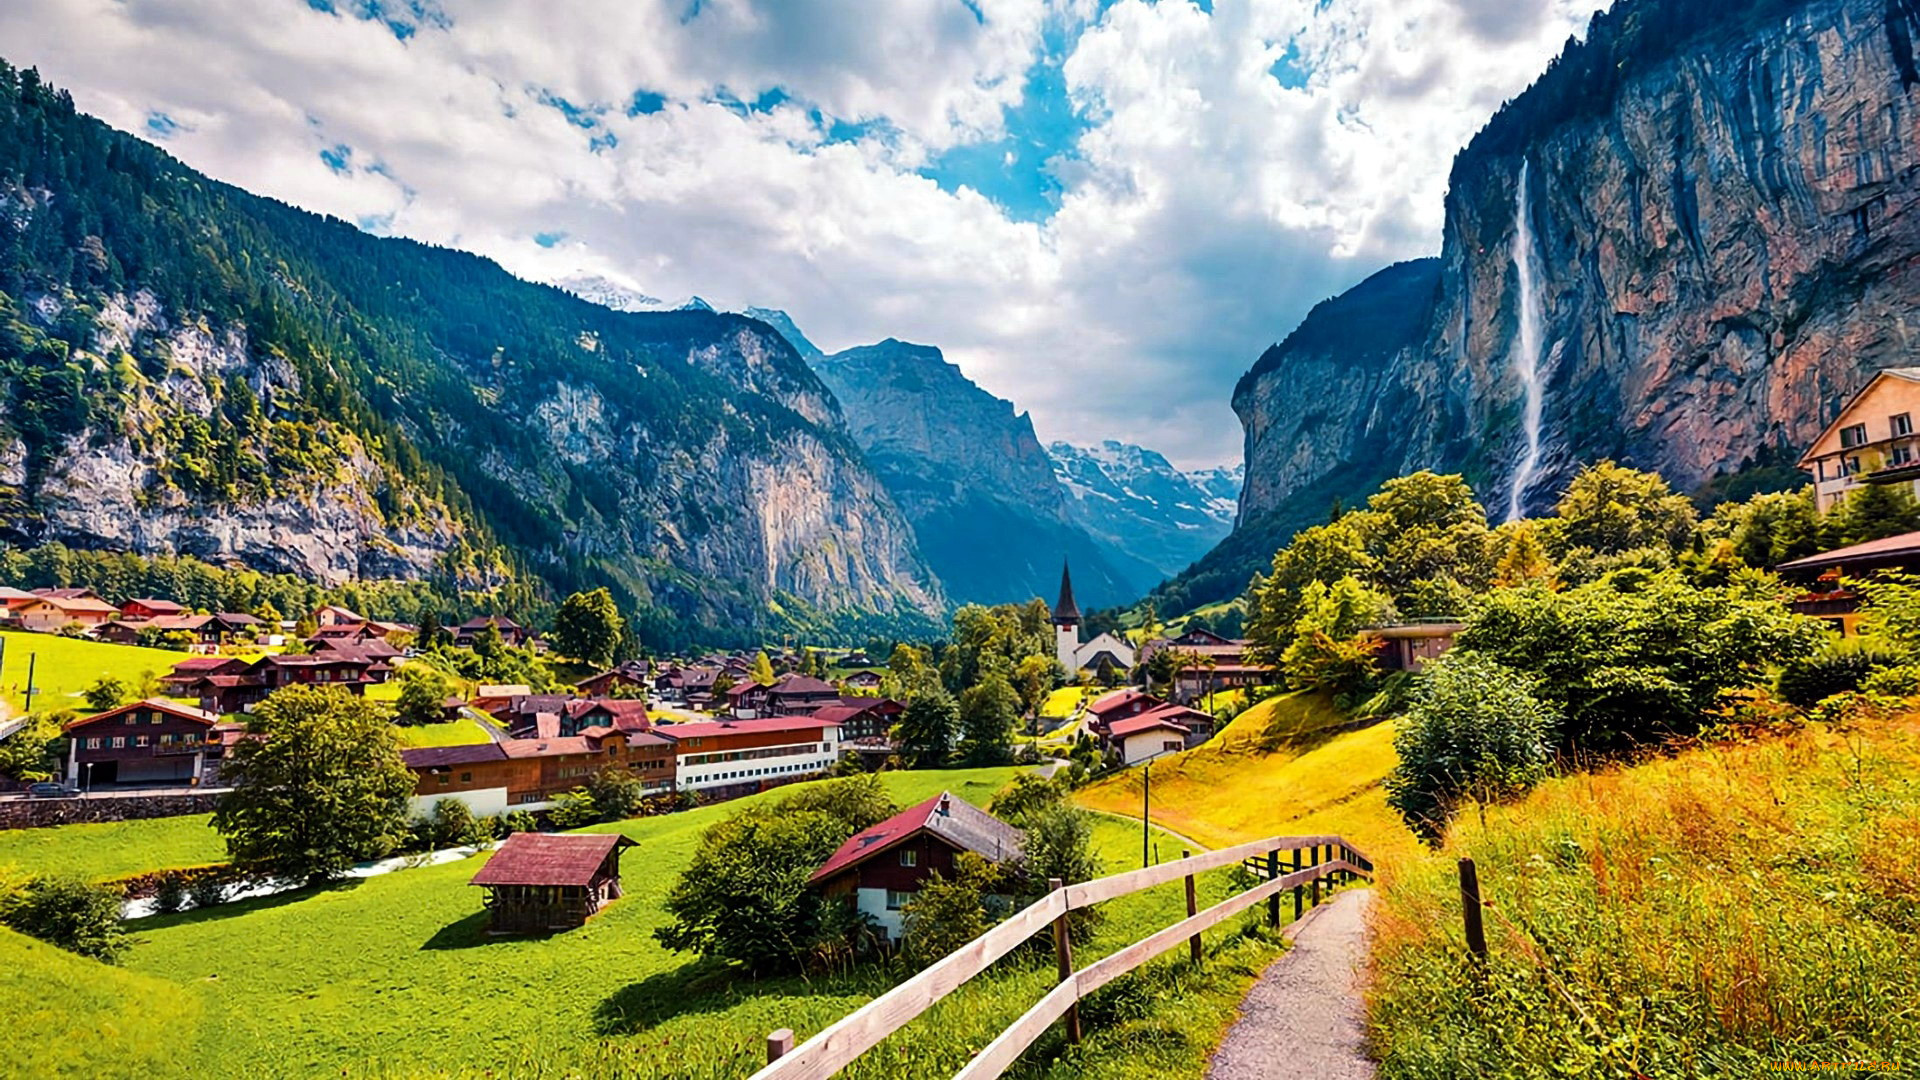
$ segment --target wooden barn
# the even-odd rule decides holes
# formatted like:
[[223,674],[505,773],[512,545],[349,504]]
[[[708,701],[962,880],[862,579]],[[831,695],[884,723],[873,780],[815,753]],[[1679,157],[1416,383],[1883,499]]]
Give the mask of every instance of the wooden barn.
[[490,914],[489,934],[541,933],[577,928],[607,903],[622,896],[619,869],[620,852],[634,843],[619,834],[563,834],[515,833],[500,846],[469,884],[487,889],[486,905]]

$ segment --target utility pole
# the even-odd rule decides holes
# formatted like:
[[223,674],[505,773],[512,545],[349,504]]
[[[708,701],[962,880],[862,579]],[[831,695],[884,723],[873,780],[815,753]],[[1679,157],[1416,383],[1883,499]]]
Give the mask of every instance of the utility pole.
[[34,683],[35,666],[37,658],[37,653],[29,653],[29,669],[25,692],[25,707],[24,712],[31,713],[32,709],[32,700],[35,688]]

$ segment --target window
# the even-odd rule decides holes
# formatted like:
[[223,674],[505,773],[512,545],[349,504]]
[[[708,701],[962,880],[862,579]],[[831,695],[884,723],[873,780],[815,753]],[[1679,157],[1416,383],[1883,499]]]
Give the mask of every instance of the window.
[[125,746],[125,738],[120,736],[116,736],[111,738],[111,748],[121,748]]
[[1865,424],[1856,424],[1841,429],[1840,436],[1842,449],[1851,449],[1862,445],[1867,441]]
[[906,891],[888,889],[886,893],[885,901],[887,910],[892,911],[900,910],[905,904],[911,900],[912,894]]
[[438,783],[443,786],[449,785],[451,781],[451,775],[443,773],[438,775]]
[[102,738],[98,737],[90,737],[86,739],[86,747],[90,749],[99,749],[102,745]]
[[1906,446],[1897,446],[1891,449],[1890,459],[1891,465],[1898,466],[1910,464],[1913,460],[1912,450]]
[[134,737],[135,739],[134,745],[137,747],[143,747],[149,745],[149,740],[147,735],[142,734]]
[[130,713],[123,718],[123,724],[130,726],[136,723],[137,719],[135,714]]
[[1163,752],[1175,752],[1182,749],[1184,744],[1179,740],[1165,740],[1162,745]]
[[463,783],[472,781],[472,772],[464,772],[460,775],[460,779]]
[[1913,428],[1910,413],[1893,414],[1889,419],[1889,424],[1892,436],[1897,437],[1911,435]]
[[899,852],[899,865],[903,867],[916,867],[918,863],[918,853],[916,849],[904,849]]
[[151,715],[150,724],[157,725],[161,724],[163,722],[163,718],[158,712]]

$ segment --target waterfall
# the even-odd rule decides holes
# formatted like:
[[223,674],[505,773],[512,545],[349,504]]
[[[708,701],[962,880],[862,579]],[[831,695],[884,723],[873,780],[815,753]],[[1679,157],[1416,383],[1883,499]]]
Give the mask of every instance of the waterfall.
[[1526,443],[1525,451],[1514,473],[1508,501],[1507,521],[1522,518],[1524,497],[1537,472],[1541,457],[1542,379],[1541,375],[1543,314],[1535,276],[1534,244],[1529,212],[1529,163],[1523,158],[1515,199],[1514,234],[1512,252],[1518,295],[1518,329],[1511,362],[1524,390],[1522,425]]

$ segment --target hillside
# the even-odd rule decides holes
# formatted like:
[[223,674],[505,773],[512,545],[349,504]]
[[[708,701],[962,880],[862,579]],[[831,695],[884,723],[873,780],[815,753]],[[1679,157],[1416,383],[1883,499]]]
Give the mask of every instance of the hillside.
[[434,578],[474,591],[532,577],[554,592],[604,582],[641,611],[649,640],[683,638],[696,627],[745,639],[759,630],[926,626],[945,601],[902,516],[849,437],[835,400],[782,336],[761,322],[702,309],[627,314],[512,277],[488,260],[359,230],[208,179],[150,145],[84,116],[33,73],[0,66],[0,516],[0,541],[177,552],[336,582],[352,578]]
[[[1382,478],[1426,468],[1462,472],[1504,513],[1546,507],[1581,464],[1607,458],[1662,472],[1681,490],[1705,493],[1739,475],[1771,487],[1800,482],[1790,463],[1875,369],[1911,361],[1905,322],[1916,293],[1910,268],[1920,249],[1920,151],[1913,42],[1920,20],[1911,4],[1868,0],[1778,0],[1732,5],[1703,0],[1619,0],[1524,93],[1505,104],[1453,162],[1439,257],[1391,266],[1319,308],[1248,370],[1233,398],[1245,431],[1247,480],[1236,537],[1156,597],[1165,612],[1230,596],[1291,532],[1365,496]],[[1537,442],[1529,440],[1529,400],[1538,411]]]
[[1093,535],[1073,518],[1067,489],[1055,475],[1053,460],[1037,440],[1030,417],[972,382],[936,348],[890,340],[817,358],[813,365],[844,408],[853,436],[916,530],[922,552],[952,598],[959,602],[1004,603],[1057,595],[1062,558],[1071,562],[1077,599],[1090,608],[1131,602],[1162,579],[1161,571],[1124,545]]
[[0,1042],[0,1076],[94,1079],[129,1076],[186,1076],[194,1070],[195,1048],[191,1034],[203,1015],[199,996],[165,980],[116,968],[42,943],[0,927],[0,1000],[6,1000],[8,1022],[15,1034]]
[[[1302,692],[1269,699],[1247,710],[1200,747],[1154,761],[1152,768],[1153,822],[1211,847],[1222,847],[1275,835],[1329,833],[1348,837],[1379,864],[1387,865],[1414,853],[1419,844],[1386,803],[1382,782],[1395,765],[1390,722],[1354,731],[1328,731],[1341,726],[1341,717],[1324,698]],[[1081,789],[1075,801],[1092,808],[1138,818],[1143,800],[1143,771],[1135,767]]]
[[[1370,1024],[1383,1079],[1469,1075],[1499,1079],[1574,1074],[1606,1078],[1754,1076],[1831,1061],[1875,1062],[1878,1075],[1909,1075],[1920,1066],[1920,787],[1920,717],[1863,720],[1839,732],[1820,726],[1697,749],[1636,766],[1550,780],[1521,802],[1460,817],[1441,851],[1382,879]],[[1486,899],[1490,962],[1484,977],[1467,970],[1454,859],[1473,857]],[[1478,978],[1485,992],[1461,993]]]

